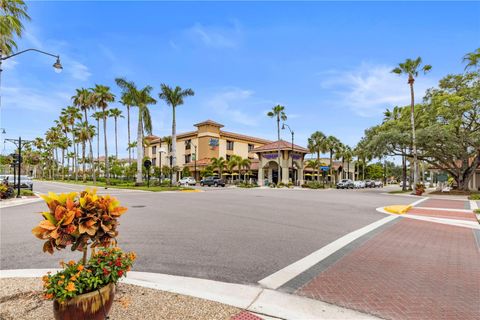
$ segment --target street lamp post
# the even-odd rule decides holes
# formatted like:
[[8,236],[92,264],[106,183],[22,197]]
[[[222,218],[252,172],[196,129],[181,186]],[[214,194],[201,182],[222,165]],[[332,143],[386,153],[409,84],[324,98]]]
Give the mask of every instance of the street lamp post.
[[160,175],[159,179],[160,181],[160,185],[162,182],[162,173],[163,175],[162,170],[162,153],[166,152],[160,148],[159,153],[159,159]]
[[283,122],[282,129],[284,130],[286,126],[290,132],[292,137],[291,148],[291,163],[292,177],[292,181],[295,185],[296,183],[294,171],[293,161],[294,145],[294,131],[292,130],[291,129],[288,124],[284,123]]
[[17,170],[18,174],[18,179],[15,179],[15,171],[14,174],[14,188],[15,186],[15,181],[17,181],[17,198],[21,197],[20,193],[21,183],[21,171],[22,153],[21,155],[22,150],[22,146],[28,143],[32,143],[34,141],[22,140],[20,136],[17,141],[17,139],[5,139],[5,141],[11,142],[15,144],[18,149],[18,158],[17,163],[18,167]]

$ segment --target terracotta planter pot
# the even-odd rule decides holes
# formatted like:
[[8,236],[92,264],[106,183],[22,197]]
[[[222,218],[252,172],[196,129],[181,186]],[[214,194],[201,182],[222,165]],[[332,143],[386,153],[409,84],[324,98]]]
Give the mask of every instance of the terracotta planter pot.
[[115,284],[111,283],[96,291],[80,295],[63,302],[54,301],[53,307],[54,311],[54,316],[56,320],[82,320],[86,319],[93,320],[104,320],[106,315],[109,313],[114,299],[115,289]]

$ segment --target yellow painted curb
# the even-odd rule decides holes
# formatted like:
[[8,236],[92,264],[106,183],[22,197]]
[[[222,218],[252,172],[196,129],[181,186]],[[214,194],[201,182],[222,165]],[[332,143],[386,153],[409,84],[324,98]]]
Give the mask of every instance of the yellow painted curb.
[[390,213],[397,214],[404,214],[408,212],[412,207],[411,205],[391,205],[393,206],[388,206],[384,207],[384,210]]
[[181,192],[202,192],[202,191],[198,189],[195,189],[191,190],[181,190]]

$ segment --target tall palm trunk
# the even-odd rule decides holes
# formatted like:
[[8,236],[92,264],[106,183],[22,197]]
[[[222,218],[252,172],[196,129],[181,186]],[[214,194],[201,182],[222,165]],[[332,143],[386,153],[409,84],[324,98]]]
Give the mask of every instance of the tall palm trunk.
[[86,161],[85,156],[86,152],[85,151],[86,147],[85,140],[82,139],[82,154],[83,164],[82,168],[83,172],[83,182],[86,182]]
[[402,189],[404,191],[408,190],[407,189],[406,184],[407,174],[406,157],[405,155],[402,155]]
[[[130,146],[131,141],[130,132],[130,106],[127,105],[127,120],[128,134],[127,132],[128,138],[128,145]],[[129,165],[131,165],[131,149],[129,148],[128,150],[129,154],[128,156],[129,158]]]
[[347,161],[347,179],[350,179],[350,169],[349,171],[350,167],[350,161]]
[[54,178],[57,178],[59,173],[59,168],[58,153],[58,148],[55,148],[55,167],[56,177]]
[[345,160],[343,156],[342,157],[342,166],[341,175],[342,179],[345,179],[345,175],[344,166]]
[[[321,152],[317,151],[317,182],[320,182],[320,159],[319,161],[320,157],[320,153]],[[293,162],[293,159],[292,160]],[[293,175],[293,172],[292,173]]]
[[100,165],[99,159],[100,139],[100,132],[99,123],[100,121],[98,117],[97,122],[97,162],[96,167],[98,171],[99,176],[100,175],[100,171],[99,173],[100,168],[99,163]]
[[[176,167],[176,115],[175,110],[176,112],[176,106],[172,106],[172,111],[173,109],[172,116],[173,116],[172,123],[172,152],[171,150],[172,156],[172,168]],[[172,184],[176,185],[177,179],[176,174],[175,172],[172,176]]]
[[[281,176],[282,177],[281,161],[282,161],[281,157],[280,144],[278,144],[277,156],[278,162],[277,184],[281,182],[282,182]],[[280,125],[279,127],[280,121],[280,114],[277,114],[277,141],[280,142]]]
[[330,186],[332,185],[333,179],[333,149],[330,149],[330,157],[329,161],[330,165],[329,172],[330,170]]
[[118,143],[117,139],[118,141],[117,128],[117,117],[114,117],[115,129],[115,155],[117,160],[118,158]]
[[142,170],[143,150],[142,146],[143,138],[143,122],[141,110],[139,107],[138,121],[137,132],[137,164],[136,183],[141,185],[142,181]]
[[[94,183],[96,183],[95,168],[93,158],[92,138],[92,137],[89,136],[88,140],[89,146],[89,153],[90,167],[92,174],[92,179]],[[85,117],[86,127],[89,128],[88,117],[87,111],[88,110],[84,109],[84,113]]]
[[366,162],[365,164],[366,160],[364,159],[363,158],[362,165],[362,180],[365,180],[365,172]]
[[72,123],[71,127],[72,133],[72,139],[74,151],[74,155],[73,164],[74,169],[75,181],[78,181],[77,163],[77,155],[76,148],[75,137],[74,130],[74,126]]
[[107,135],[107,123],[106,114],[104,114],[103,121],[104,138],[105,150],[105,184],[108,185],[109,183],[109,165],[108,154]]
[[413,85],[414,83],[414,79],[411,74],[410,76],[409,74],[409,79],[411,98],[411,120],[412,136],[412,140],[413,162],[413,186],[412,186],[414,193],[416,190],[416,186],[418,182],[418,161],[417,157],[416,140],[414,112],[414,89]]
[[68,180],[70,180],[70,174],[69,176],[70,168],[70,158],[68,154],[68,148],[67,151],[67,158],[66,156],[67,160],[67,170]]
[[64,161],[65,153],[65,149],[62,148],[62,179],[64,182],[65,178],[65,174]]

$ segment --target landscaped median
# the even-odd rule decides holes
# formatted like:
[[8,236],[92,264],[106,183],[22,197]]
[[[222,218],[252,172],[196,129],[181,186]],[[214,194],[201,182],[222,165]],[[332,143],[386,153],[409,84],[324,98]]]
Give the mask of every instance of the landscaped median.
[[156,192],[171,191],[178,191],[195,190],[194,188],[181,186],[170,186],[166,184],[160,185],[154,185],[153,182],[151,186],[144,185],[136,186],[134,182],[116,182],[112,184],[106,185],[105,182],[99,181],[95,183],[91,181],[87,181],[85,182],[81,181],[67,180],[38,180],[40,181],[61,183],[88,186],[99,187],[103,188],[106,187],[113,189],[123,189],[136,190]]

